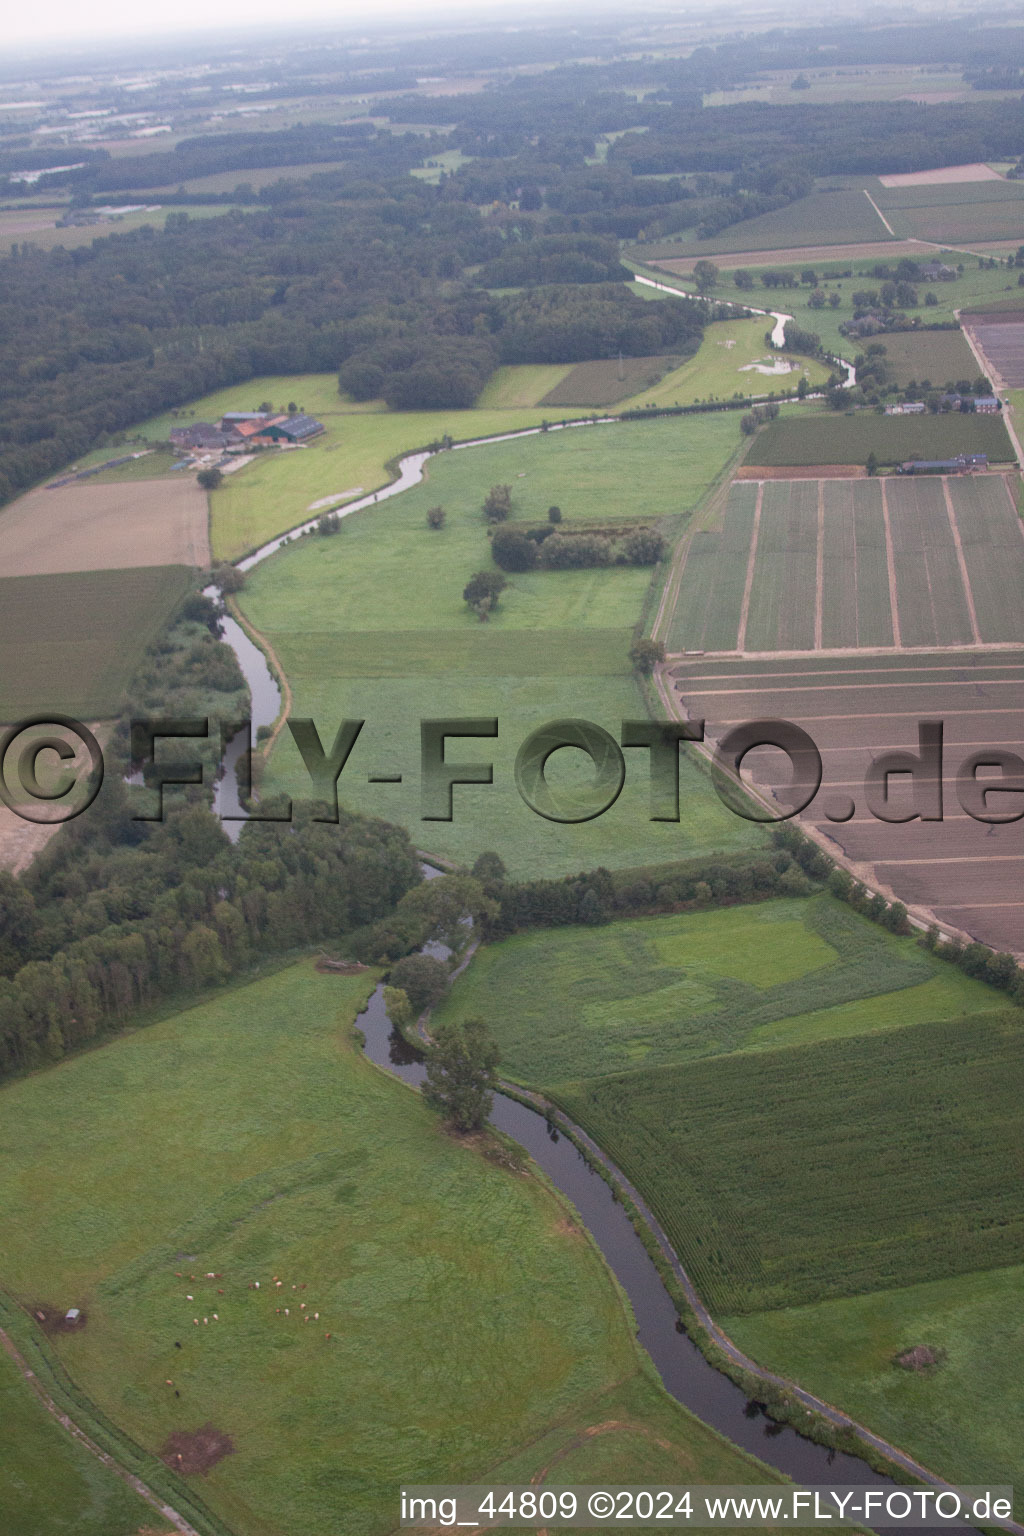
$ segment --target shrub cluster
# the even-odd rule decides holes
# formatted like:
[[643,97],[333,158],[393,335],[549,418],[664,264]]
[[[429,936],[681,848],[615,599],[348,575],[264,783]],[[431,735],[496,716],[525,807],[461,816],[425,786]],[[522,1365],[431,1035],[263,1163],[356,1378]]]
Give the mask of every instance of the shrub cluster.
[[535,528],[500,527],[491,536],[492,559],[506,572],[523,572],[537,567],[550,570],[578,569],[619,565],[653,566],[666,556],[667,545],[663,536],[654,529],[642,526],[625,530],[613,528],[585,529],[576,532],[564,531],[549,523]]

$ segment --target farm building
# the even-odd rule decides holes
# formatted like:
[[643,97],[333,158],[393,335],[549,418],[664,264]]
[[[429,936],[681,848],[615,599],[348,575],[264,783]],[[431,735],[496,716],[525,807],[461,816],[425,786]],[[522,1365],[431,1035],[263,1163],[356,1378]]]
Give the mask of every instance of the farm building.
[[916,460],[906,461],[899,466],[897,473],[907,475],[925,475],[929,474],[946,475],[963,473],[976,469],[988,468],[988,457],[984,454],[961,454],[954,458],[941,460]]
[[915,401],[911,402],[900,402],[885,406],[885,414],[889,416],[923,414],[926,409],[925,402]]
[[260,412],[233,412],[224,414],[221,420],[221,429],[230,436],[233,441],[262,446],[270,443],[301,443],[319,435],[325,430],[320,422],[303,413],[288,414]]
[[323,433],[325,429],[319,421],[305,414],[295,414],[268,421],[263,429],[262,435],[272,441],[296,443],[302,443]]
[[930,281],[935,281],[939,280],[948,281],[955,279],[957,275],[956,269],[936,260],[923,263],[920,269],[922,279]]
[[984,396],[974,398],[974,409],[977,413],[986,414],[996,414],[1001,408],[1000,402],[996,396]]
[[169,435],[172,446],[179,449],[214,449],[226,447],[232,440],[231,435],[221,428],[206,422],[197,422],[184,427],[172,428]]

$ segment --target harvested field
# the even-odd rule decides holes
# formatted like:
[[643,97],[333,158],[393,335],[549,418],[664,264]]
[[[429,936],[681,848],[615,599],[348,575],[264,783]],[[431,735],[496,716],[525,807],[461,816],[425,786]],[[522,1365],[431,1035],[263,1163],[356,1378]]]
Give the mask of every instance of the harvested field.
[[579,363],[541,399],[540,404],[554,406],[603,406],[615,404],[656,384],[679,363],[679,357],[648,356],[615,360],[601,360]]
[[[742,249],[714,251],[713,257],[715,265],[728,271],[738,267],[776,267],[827,262],[851,262],[868,259],[893,260],[903,256],[919,259],[930,259],[936,255],[934,247],[919,240],[881,240],[834,245],[815,245],[753,250],[746,246]],[[631,253],[638,259],[671,273],[690,273],[697,261],[711,254],[705,249],[695,250],[686,255],[661,257],[645,252],[642,247]],[[739,244],[744,226],[737,226],[736,243]]]
[[1024,532],[1005,476],[796,479],[733,483],[719,530],[698,531],[689,545],[667,634],[669,650],[741,651],[748,654],[875,648],[963,647],[1017,643],[1022,637],[1019,594],[1024,588]]
[[993,463],[1011,463],[1016,456],[999,415],[952,414],[892,417],[880,416],[869,410],[850,415],[823,413],[780,417],[758,432],[750,454],[770,466],[865,463],[872,451],[882,465],[895,465],[912,458],[933,459],[948,458],[960,453],[985,453]]
[[854,464],[840,465],[772,466],[744,464],[736,470],[736,480],[850,479],[866,477],[867,472],[865,466]]
[[104,483],[79,483],[53,490],[40,487],[17,499],[0,513],[0,543],[5,577],[176,565],[200,568],[210,564],[207,499],[192,475],[182,473],[179,477]]
[[[90,571],[60,575],[14,577],[0,580],[0,721],[14,721],[44,710],[56,710],[84,720],[110,718],[122,708],[125,689],[146,645],[166,622],[191,585],[193,573],[184,566],[146,567],[124,570]],[[20,863],[24,851],[14,836],[14,859]]]
[[1004,311],[996,315],[966,314],[961,317],[964,328],[975,342],[983,356],[990,365],[996,387],[1017,388],[1024,386],[1024,312]]
[[989,165],[977,162],[968,164],[938,168],[924,171],[883,175],[877,178],[885,188],[943,185],[951,183],[998,181],[1003,180]]
[[[957,928],[997,948],[1024,955],[1024,823],[983,824],[966,814],[958,801],[954,779],[963,761],[986,745],[1017,750],[1024,733],[1024,650],[1000,649],[781,658],[693,658],[672,666],[674,686],[688,714],[706,718],[708,739],[719,738],[732,724],[771,717],[798,722],[815,740],[823,761],[823,786],[801,818],[850,859],[859,874],[947,927]],[[892,749],[918,750],[918,721],[943,721],[944,819],[882,822],[865,808],[865,779],[873,759]],[[782,754],[766,751],[747,758],[756,782],[769,792],[790,778]],[[891,781],[893,814],[912,813],[911,786],[903,777]],[[1015,808],[996,802],[988,809],[1008,812]]]

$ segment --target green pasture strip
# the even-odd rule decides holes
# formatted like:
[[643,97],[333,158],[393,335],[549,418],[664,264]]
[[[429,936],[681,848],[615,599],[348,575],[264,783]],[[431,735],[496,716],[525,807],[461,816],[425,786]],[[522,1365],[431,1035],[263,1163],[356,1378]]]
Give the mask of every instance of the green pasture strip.
[[[527,933],[482,949],[443,1005],[438,1018],[485,1014],[502,1044],[506,1071],[521,1082],[550,1087],[566,1080],[592,1079],[638,1067],[653,1067],[805,1038],[823,1039],[942,1018],[961,1018],[1006,1006],[1001,995],[941,962],[908,939],[897,939],[827,896],[779,899],[725,909],[618,921],[596,929],[564,928]],[[648,875],[654,887],[671,879],[669,870]]]
[[112,1536],[133,1536],[156,1517],[150,1506],[61,1427],[32,1394],[12,1360],[0,1350],[0,1460],[4,1470],[0,1483],[0,1527],[11,1536]]
[[[721,1320],[729,1335],[762,1365],[790,1376],[901,1447],[950,1480],[961,1485],[1009,1482],[1019,1487],[1024,1476],[1024,1405],[1018,1388],[1024,1372],[1024,1336],[1020,1308],[1024,1269],[1018,1265],[964,1273],[949,1278],[873,1291],[865,1295]],[[898,1356],[923,1344],[936,1354],[938,1365],[920,1372],[895,1365]]]

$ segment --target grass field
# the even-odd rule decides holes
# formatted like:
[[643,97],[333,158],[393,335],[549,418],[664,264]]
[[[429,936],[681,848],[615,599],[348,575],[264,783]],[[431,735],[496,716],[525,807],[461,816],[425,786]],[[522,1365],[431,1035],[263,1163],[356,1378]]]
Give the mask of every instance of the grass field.
[[888,334],[878,339],[886,350],[885,360],[891,369],[894,380],[900,387],[905,387],[912,381],[922,384],[926,381],[937,387],[963,380],[972,381],[978,374],[978,365],[961,331],[919,331]]
[[598,929],[557,929],[519,935],[481,950],[434,1017],[437,1021],[483,1014],[501,1042],[505,1070],[519,1081],[545,1087],[738,1050],[830,1039],[944,1018],[963,1018],[1006,1006],[997,993],[921,951],[911,940],[897,939],[823,895],[699,913],[620,921]]
[[544,397],[580,365],[563,364],[535,365],[525,364],[504,366],[497,369],[488,381],[475,404],[477,409],[502,409],[531,407],[539,405]]
[[759,431],[748,456],[750,462],[771,467],[823,464],[864,464],[872,450],[881,464],[892,465],[913,458],[935,459],[951,457],[961,452],[987,454],[991,462],[1013,462],[1014,452],[999,416],[951,414],[888,418],[867,410],[850,415],[822,411],[781,418]]
[[0,579],[0,721],[10,722],[49,709],[85,719],[110,718],[121,709],[125,690],[146,645],[160,631],[193,582],[193,572],[182,566],[151,566],[142,568]]
[[[759,1363],[795,1376],[808,1387],[960,1484],[1011,1481],[1019,1486],[1023,1472],[1024,1408],[1019,1388],[1024,1368],[1024,1333],[1019,1306],[1024,1268],[1007,1267],[766,1314],[723,1319],[726,1329]],[[940,1367],[923,1374],[894,1367],[894,1356],[923,1343],[946,1354]]]
[[[202,1498],[240,1536],[354,1536],[393,1529],[400,1480],[478,1480],[500,1465],[542,1467],[547,1453],[573,1447],[579,1429],[612,1420],[623,1428],[610,1461],[624,1478],[636,1442],[659,1436],[654,1462],[663,1478],[741,1482],[764,1473],[667,1400],[638,1354],[623,1303],[599,1256],[540,1178],[513,1173],[442,1133],[436,1119],[407,1089],[370,1065],[350,1040],[350,1024],[374,980],[320,976],[306,962],[4,1089],[2,1201],[6,1213],[2,1283],[26,1301],[85,1305],[88,1326],[55,1341],[71,1377],[103,1412],[149,1451],[158,1451],[170,1433],[209,1422],[232,1437],[235,1450],[195,1483]],[[31,1536],[52,1536],[60,1525],[31,1526]]]
[[677,254],[696,254],[712,256],[737,250],[771,252],[800,246],[836,245],[866,241],[885,241],[892,238],[862,191],[816,191],[778,210],[741,221],[711,240],[693,241],[689,249],[684,245]]
[[715,1058],[560,1086],[555,1096],[644,1193],[710,1308],[719,1315],[757,1312],[928,1281],[1018,1262],[1024,1224],[1018,1181],[1006,1175],[1024,1153],[1019,1113],[1022,1084],[1020,1019],[1013,1012],[917,1025],[875,1034]]
[[[536,726],[563,716],[590,718],[618,732],[620,720],[646,714],[627,662],[631,636],[652,578],[651,570],[626,567],[513,575],[489,623],[482,626],[461,599],[468,576],[491,563],[480,505],[490,484],[512,485],[514,523],[545,521],[549,505],[559,504],[566,522],[642,517],[646,523],[693,509],[740,443],[733,417],[704,416],[624,424],[534,437],[442,456],[431,463],[429,480],[381,506],[349,517],[335,538],[304,540],[252,571],[242,601],[246,614],[270,639],[295,691],[295,713],[320,720],[324,731],[345,714],[368,721],[341,789],[347,802],[407,824],[421,845],[471,862],[484,848],[495,847],[519,874],[677,858],[688,850],[748,846],[761,835],[721,806],[700,769],[685,762],[685,814],[681,826],[648,822],[646,778],[633,772],[618,803],[601,819],[573,826],[544,821],[522,803],[511,778],[518,746]],[[495,763],[494,786],[457,790],[453,823],[420,821],[419,720],[453,716],[499,717],[499,740],[451,743],[449,757]],[[306,775],[289,737],[282,736],[272,756],[266,786],[300,792]],[[401,786],[366,786],[365,775],[386,767],[404,775]],[[438,503],[447,511],[444,530],[428,530],[425,510]]]
[[[810,359],[779,359],[764,340],[774,322],[761,316],[747,320],[716,322],[708,326],[698,353],[663,378],[657,385],[622,403],[622,409],[653,404],[662,406],[769,393],[794,389],[802,373],[814,387],[827,381],[830,369]],[[789,371],[777,376],[769,371],[781,362],[789,363]],[[762,374],[756,366],[759,362],[768,371]]]
[[30,1393],[13,1361],[0,1349],[0,1463],[4,1469],[0,1484],[0,1526],[7,1536],[136,1536],[141,1527],[158,1522],[156,1513],[89,1452],[68,1436]]

